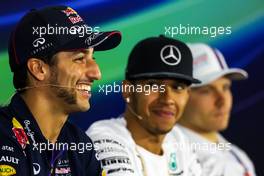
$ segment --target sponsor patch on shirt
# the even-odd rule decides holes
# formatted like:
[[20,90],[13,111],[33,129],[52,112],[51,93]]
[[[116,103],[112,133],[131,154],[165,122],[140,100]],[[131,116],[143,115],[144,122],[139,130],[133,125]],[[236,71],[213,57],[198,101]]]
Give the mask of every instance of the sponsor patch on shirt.
[[25,149],[27,144],[29,144],[29,141],[25,132],[21,124],[17,121],[15,117],[14,116],[12,120],[13,126],[12,131],[13,131],[17,140],[20,145],[21,145],[22,149]]
[[106,173],[106,171],[104,169],[102,172],[102,176],[107,176]]
[[11,176],[16,174],[16,170],[14,169],[15,168],[9,165],[0,165],[0,176]]
[[66,167],[62,168],[56,168],[55,170],[55,174],[67,174],[71,173],[71,171],[70,167]]
[[59,159],[57,165],[55,169],[55,174],[59,175],[62,174],[60,175],[68,174],[66,175],[71,175],[71,170],[70,166],[69,161],[68,159]]
[[10,156],[1,156],[0,158],[0,162],[8,162],[9,163],[18,164],[19,160],[20,159]]
[[4,145],[1,147],[2,151],[5,151],[14,152],[14,148],[11,146]]

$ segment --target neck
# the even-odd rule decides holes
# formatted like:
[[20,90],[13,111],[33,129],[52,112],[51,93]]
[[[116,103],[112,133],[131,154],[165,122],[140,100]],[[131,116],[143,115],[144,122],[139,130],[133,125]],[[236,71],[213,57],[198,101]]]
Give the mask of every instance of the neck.
[[34,90],[29,90],[31,91],[27,91],[22,95],[21,95],[28,107],[35,119],[44,137],[48,140],[53,143],[55,143],[65,122],[66,122],[68,115],[64,112],[61,109],[55,101],[50,101],[54,99],[52,99],[44,94],[40,91]]
[[190,123],[186,123],[183,121],[178,122],[183,126],[187,128],[192,130],[193,131],[197,133],[211,142],[216,143],[218,142],[218,135],[217,131],[210,131],[204,130],[195,126],[188,124]]
[[202,133],[199,133],[199,134],[211,142],[216,143],[218,143],[218,137],[217,132],[206,132]]
[[153,153],[158,155],[162,155],[163,154],[162,147],[163,140],[165,136],[166,135],[160,135],[154,134],[149,131],[145,128],[144,128],[143,124],[144,119],[140,120],[135,116],[132,114],[131,114],[129,110],[126,110],[124,115],[127,122],[127,128],[130,132],[136,144]]

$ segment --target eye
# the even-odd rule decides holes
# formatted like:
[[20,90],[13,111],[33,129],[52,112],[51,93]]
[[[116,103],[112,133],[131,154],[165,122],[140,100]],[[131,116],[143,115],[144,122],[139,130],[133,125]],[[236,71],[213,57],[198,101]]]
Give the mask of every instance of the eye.
[[79,58],[75,58],[73,61],[77,63],[84,63],[85,62],[85,58],[83,57],[77,57]]
[[175,90],[178,91],[185,90],[187,87],[187,85],[180,83],[176,83],[178,84],[175,84],[171,87]]
[[231,84],[225,84],[223,87],[224,92],[225,91],[229,91],[231,88]]

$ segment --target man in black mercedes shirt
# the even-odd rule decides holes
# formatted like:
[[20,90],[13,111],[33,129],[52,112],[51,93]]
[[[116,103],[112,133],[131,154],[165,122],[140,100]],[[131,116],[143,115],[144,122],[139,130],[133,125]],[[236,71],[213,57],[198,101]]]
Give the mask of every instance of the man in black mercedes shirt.
[[93,51],[107,50],[115,47],[121,42],[121,35],[119,31],[105,32],[91,32],[90,28],[77,13],[76,11],[69,7],[63,6],[55,6],[37,10],[32,10],[25,15],[20,21],[10,36],[9,47],[9,61],[11,70],[14,74],[13,79],[14,86],[17,92],[13,97],[9,105],[0,109],[0,175],[19,175],[23,176],[34,175],[62,175],[85,176],[97,176],[103,174],[100,165],[95,156],[95,152],[90,139],[81,131],[67,121],[69,113],[81,111],[86,111],[90,108],[89,99],[91,95],[91,88],[93,81],[101,78],[101,74],[98,66],[93,57]]

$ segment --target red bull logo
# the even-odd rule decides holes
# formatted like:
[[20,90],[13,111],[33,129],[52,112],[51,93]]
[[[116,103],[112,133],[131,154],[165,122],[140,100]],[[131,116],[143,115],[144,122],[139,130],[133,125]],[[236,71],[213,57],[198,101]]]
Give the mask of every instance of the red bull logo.
[[63,14],[64,12],[68,18],[71,22],[73,24],[83,21],[83,19],[78,15],[76,11],[69,7],[68,6],[66,10],[62,10]]
[[75,14],[77,14],[77,12],[71,8],[69,7],[68,6],[66,10],[62,10],[62,12],[63,12],[68,16]]
[[27,144],[29,144],[29,141],[25,132],[21,124],[17,121],[15,117],[14,116],[12,120],[13,126],[12,131],[13,131],[18,142],[21,146],[24,150],[25,149]]

